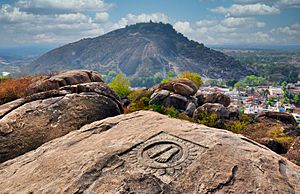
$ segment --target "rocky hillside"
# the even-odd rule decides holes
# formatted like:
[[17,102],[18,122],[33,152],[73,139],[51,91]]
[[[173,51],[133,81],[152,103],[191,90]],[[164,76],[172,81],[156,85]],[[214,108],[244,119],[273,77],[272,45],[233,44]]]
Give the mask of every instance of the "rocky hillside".
[[247,67],[243,66],[233,58],[226,55],[218,51],[213,50],[197,42],[190,40],[174,30],[170,24],[156,23],[150,23],[141,23],[129,26],[125,28],[119,29],[98,37],[83,39],[77,42],[71,43],[51,51],[41,56],[25,69],[29,73],[36,73],[55,72],[68,69],[90,69],[99,71],[103,73],[111,71],[120,72],[128,76],[139,77],[147,77],[159,72],[165,76],[169,70],[178,74],[186,70],[192,72],[200,73],[202,76],[212,78],[237,79],[253,73]]

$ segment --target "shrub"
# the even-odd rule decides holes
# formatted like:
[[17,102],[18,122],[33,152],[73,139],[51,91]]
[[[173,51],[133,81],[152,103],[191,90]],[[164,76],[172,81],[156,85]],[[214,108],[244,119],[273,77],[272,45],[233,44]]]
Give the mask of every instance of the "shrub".
[[113,80],[109,85],[120,97],[124,97],[128,96],[131,92],[130,88],[129,90],[130,83],[128,78],[127,80],[126,76],[125,78],[120,72]]
[[162,113],[163,114],[164,113],[164,109],[163,105],[159,104],[153,104],[152,106],[151,104],[151,109],[156,112]]
[[176,118],[179,114],[178,110],[176,108],[172,107],[166,107],[164,110],[164,114],[170,116],[171,117],[175,117]]
[[222,122],[221,122],[219,117],[215,114],[213,113],[203,112],[198,115],[198,123],[208,126],[208,127],[223,128],[223,126]]
[[124,111],[127,113],[129,113],[141,110],[148,110],[150,109],[149,105],[150,97],[152,93],[153,92],[151,92],[147,90],[143,90],[139,89],[132,92],[128,95],[128,98],[131,102],[130,106]]
[[179,78],[186,78],[192,81],[199,87],[202,85],[202,80],[200,75],[196,73],[192,73],[187,71],[185,71],[180,75],[176,77]]
[[225,125],[225,129],[230,131],[234,133],[241,133],[246,127],[249,123],[250,122],[244,121],[234,120],[230,120],[226,122]]
[[25,97],[27,93],[27,91],[26,91],[29,85],[32,83],[33,77],[21,77],[23,78],[15,79],[6,79],[1,81],[0,84],[0,104],[3,104],[17,99],[23,97]]
[[289,136],[284,133],[284,128],[280,128],[279,130],[274,130],[269,132],[269,137],[279,142],[284,145],[284,147],[288,150],[292,143],[293,143],[294,139],[293,137]]

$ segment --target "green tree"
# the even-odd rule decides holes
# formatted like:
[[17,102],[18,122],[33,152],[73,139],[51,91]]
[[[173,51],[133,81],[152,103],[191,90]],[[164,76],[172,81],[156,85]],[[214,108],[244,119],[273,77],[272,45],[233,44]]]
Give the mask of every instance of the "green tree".
[[129,79],[125,77],[120,73],[113,79],[113,80],[109,85],[120,97],[124,97],[128,96],[131,92],[130,88],[128,87],[130,87],[130,83]]
[[187,71],[185,71],[180,75],[176,77],[179,78],[186,78],[192,81],[199,87],[202,85],[202,80],[200,75],[196,73],[192,73]]

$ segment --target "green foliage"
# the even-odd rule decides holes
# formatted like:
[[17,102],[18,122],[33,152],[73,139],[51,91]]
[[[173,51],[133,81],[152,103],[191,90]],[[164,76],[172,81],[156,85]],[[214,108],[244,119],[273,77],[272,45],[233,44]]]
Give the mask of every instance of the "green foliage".
[[179,114],[178,110],[176,108],[172,107],[168,107],[164,109],[164,114],[169,116],[172,117],[177,117]]
[[171,81],[174,75],[174,72],[169,71],[168,73],[168,77],[163,79],[161,82],[161,83],[165,83],[166,82]]
[[293,101],[296,106],[300,107],[300,93],[296,94],[293,98]]
[[162,73],[158,72],[153,75],[155,76],[141,77],[132,77],[130,80],[131,85],[134,87],[150,87],[156,84],[161,82],[163,78]]
[[120,97],[124,97],[128,96],[131,92],[130,88],[129,90],[130,82],[128,78],[124,77],[120,72],[109,85]]
[[279,142],[285,146],[288,151],[289,146],[290,147],[294,140],[294,138],[285,134],[284,132],[284,128],[279,129],[281,130],[274,130],[269,132],[269,137]]
[[202,85],[202,80],[200,75],[196,73],[192,73],[187,71],[185,71],[180,75],[176,77],[179,78],[186,78],[192,81],[199,87]]
[[203,112],[198,115],[198,123],[205,125],[209,127],[222,128],[223,126],[222,122],[221,122],[219,117],[215,114],[213,113]]
[[251,76],[248,76],[244,78],[238,82],[233,85],[237,88],[246,88],[248,86],[257,86],[262,85],[266,83],[267,83],[265,78],[261,77],[258,77],[254,75],[249,75]]
[[151,109],[156,112],[163,113],[164,112],[164,108],[163,105],[159,104],[153,104],[152,106],[151,104]]
[[235,120],[230,120],[226,122],[225,125],[225,129],[230,131],[234,133],[241,133],[246,127],[249,123],[250,122],[245,121]]
[[126,113],[135,112],[135,111],[144,110],[148,110],[150,109],[149,104],[151,94],[152,93],[147,90],[140,90],[142,89],[134,91],[129,94],[128,98],[131,102],[130,106],[126,111]]

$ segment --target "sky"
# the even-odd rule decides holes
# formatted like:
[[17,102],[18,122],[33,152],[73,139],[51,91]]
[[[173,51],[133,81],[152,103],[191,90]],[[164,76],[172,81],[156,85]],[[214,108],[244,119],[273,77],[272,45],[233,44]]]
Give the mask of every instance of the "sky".
[[0,46],[49,45],[61,45],[79,40],[83,38],[95,37],[116,29],[121,28],[134,23],[150,21],[168,23],[172,24],[176,30],[182,33],[189,38],[208,45],[300,45],[300,0],[0,0]]

